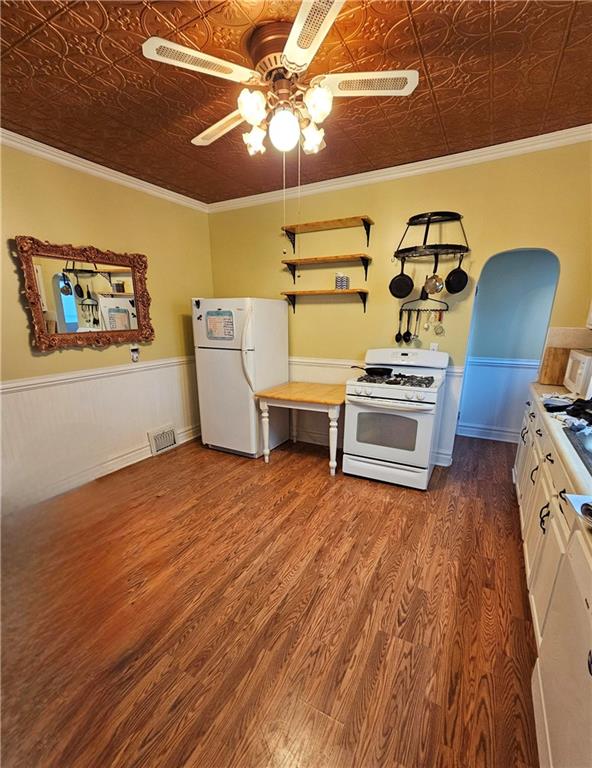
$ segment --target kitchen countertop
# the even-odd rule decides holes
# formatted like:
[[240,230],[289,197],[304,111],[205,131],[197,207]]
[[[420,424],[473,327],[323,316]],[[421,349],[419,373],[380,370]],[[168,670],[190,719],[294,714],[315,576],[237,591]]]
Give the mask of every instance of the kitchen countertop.
[[[556,393],[561,394],[570,394],[566,387],[532,383],[530,387],[533,398],[537,405],[546,430],[560,458],[561,462],[573,485],[573,492],[579,495],[589,496],[592,500],[592,476],[586,467],[572,444],[564,432],[563,424],[546,411],[541,401],[544,394]],[[592,531],[578,518],[577,523],[591,549],[592,549]]]

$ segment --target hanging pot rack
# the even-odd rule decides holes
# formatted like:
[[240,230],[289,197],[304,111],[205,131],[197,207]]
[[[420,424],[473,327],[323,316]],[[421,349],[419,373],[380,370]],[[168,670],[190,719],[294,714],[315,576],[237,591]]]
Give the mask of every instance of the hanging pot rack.
[[[418,297],[405,301],[400,308],[400,312],[444,312],[449,311],[450,307],[448,302],[430,297],[427,298]],[[431,306],[423,306],[428,302],[432,302],[437,305],[437,307]],[[421,302],[421,304],[414,306],[408,306],[416,303],[417,302]]]
[[[459,212],[447,211],[435,211],[417,214],[409,218],[403,235],[393,255],[392,260],[430,258],[452,256],[456,257],[469,253],[470,249],[462,221],[462,216]],[[435,224],[440,224],[450,222],[459,222],[465,244],[441,243],[428,243],[430,227]],[[425,226],[423,240],[421,244],[401,248],[410,227]]]

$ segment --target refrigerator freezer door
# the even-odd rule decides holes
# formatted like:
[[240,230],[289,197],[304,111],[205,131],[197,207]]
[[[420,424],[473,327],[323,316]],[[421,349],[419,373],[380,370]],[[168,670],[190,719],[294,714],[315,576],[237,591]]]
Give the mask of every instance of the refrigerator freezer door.
[[225,299],[209,299],[193,298],[192,303],[192,310],[194,345],[201,348],[232,349],[253,349],[252,324],[253,301],[249,298]]
[[196,363],[198,374],[198,392],[202,441],[206,444],[231,451],[254,455],[258,453],[258,428],[256,404],[252,393],[244,374],[243,364],[250,374],[254,376],[254,363],[253,352],[248,352],[243,356],[240,350],[228,350],[196,348]]

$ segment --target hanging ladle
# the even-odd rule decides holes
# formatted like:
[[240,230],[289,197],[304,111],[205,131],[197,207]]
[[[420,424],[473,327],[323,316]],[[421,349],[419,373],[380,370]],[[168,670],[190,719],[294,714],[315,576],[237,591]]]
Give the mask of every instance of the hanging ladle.
[[395,341],[396,343],[400,343],[403,339],[403,335],[401,331],[403,314],[403,310],[401,309],[399,313],[399,324],[398,331],[395,336]]
[[410,343],[412,336],[411,329],[410,331],[412,311],[407,311],[407,328],[403,336],[403,340],[406,344]]

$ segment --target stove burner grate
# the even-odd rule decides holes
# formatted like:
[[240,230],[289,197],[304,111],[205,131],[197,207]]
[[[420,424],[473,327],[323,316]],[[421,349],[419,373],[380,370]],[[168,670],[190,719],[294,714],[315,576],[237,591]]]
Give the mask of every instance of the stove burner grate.
[[375,376],[367,374],[358,378],[357,381],[369,383],[426,388],[432,387],[434,380],[434,376],[421,376],[394,372],[389,376]]

